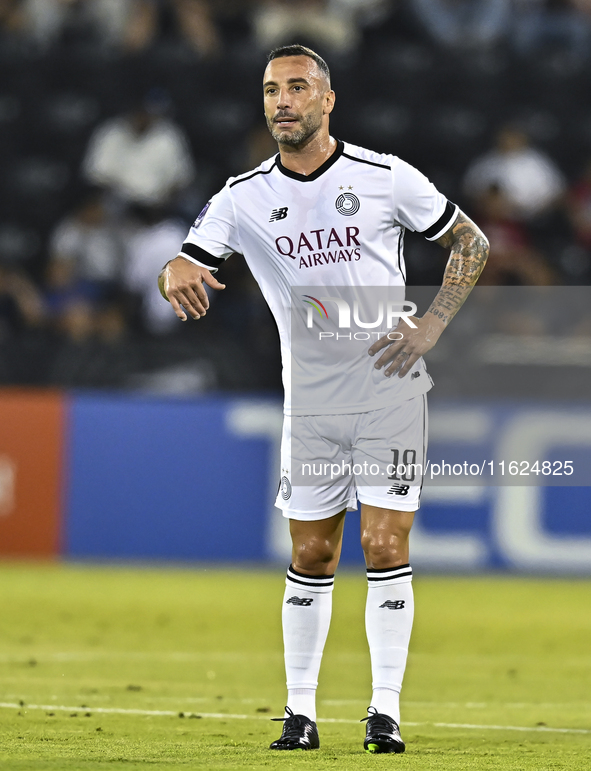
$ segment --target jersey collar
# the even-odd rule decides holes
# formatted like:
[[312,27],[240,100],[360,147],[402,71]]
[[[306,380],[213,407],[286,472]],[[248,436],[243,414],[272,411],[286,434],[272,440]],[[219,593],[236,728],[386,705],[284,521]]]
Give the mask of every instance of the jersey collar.
[[341,157],[344,151],[344,143],[337,139],[337,146],[334,152],[325,162],[309,175],[304,175],[293,171],[284,167],[278,154],[275,159],[277,167],[282,174],[295,180],[303,182],[309,182],[317,179],[335,164],[337,160]]

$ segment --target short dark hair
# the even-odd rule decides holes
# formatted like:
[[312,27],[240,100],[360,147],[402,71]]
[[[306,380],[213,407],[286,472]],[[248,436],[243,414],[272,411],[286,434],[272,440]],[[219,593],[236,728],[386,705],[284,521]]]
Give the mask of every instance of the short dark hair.
[[279,47],[271,51],[268,56],[268,62],[278,58],[297,56],[306,56],[314,60],[322,72],[327,78],[330,84],[330,71],[326,62],[321,56],[311,49],[305,46],[298,44],[293,44]]

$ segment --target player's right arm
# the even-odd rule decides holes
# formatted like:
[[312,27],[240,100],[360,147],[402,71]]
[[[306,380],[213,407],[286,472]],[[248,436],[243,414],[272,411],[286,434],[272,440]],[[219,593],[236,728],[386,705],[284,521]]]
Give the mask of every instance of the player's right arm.
[[198,319],[206,314],[209,304],[209,300],[203,283],[216,290],[223,290],[226,286],[218,282],[209,269],[194,263],[179,255],[164,266],[158,278],[158,286],[163,297],[170,302],[177,316],[183,321],[187,321],[187,313],[194,319]]
[[206,204],[194,223],[177,256],[165,265],[158,278],[159,289],[163,297],[170,302],[178,318],[185,322],[188,313],[195,320],[205,315],[210,305],[204,284],[213,289],[220,290],[226,288],[213,275],[229,256],[242,251],[228,184],[226,187]]

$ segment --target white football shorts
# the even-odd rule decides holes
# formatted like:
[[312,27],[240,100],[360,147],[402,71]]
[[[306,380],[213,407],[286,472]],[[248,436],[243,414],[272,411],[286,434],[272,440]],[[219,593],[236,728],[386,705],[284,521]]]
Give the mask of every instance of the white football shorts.
[[426,460],[427,440],[427,397],[423,394],[395,405],[364,413],[341,415],[289,416],[284,418],[281,452],[281,480],[275,505],[282,510],[286,518],[305,521],[314,521],[329,518],[344,510],[357,511],[358,502],[390,510],[413,511],[419,508],[423,474]]

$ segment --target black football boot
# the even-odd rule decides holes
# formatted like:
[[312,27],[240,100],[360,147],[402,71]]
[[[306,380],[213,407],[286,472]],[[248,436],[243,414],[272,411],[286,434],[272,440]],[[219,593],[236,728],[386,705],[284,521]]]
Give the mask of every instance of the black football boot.
[[310,750],[319,748],[320,744],[316,723],[302,715],[295,715],[288,706],[285,710],[289,717],[284,718],[274,718],[271,720],[283,721],[284,725],[281,737],[270,745],[270,749],[277,750]]
[[364,748],[367,753],[403,753],[405,750],[405,745],[401,737],[399,727],[395,720],[385,714],[379,713],[372,707],[368,708],[369,715],[360,722],[367,721],[366,730],[366,737],[364,743]]

